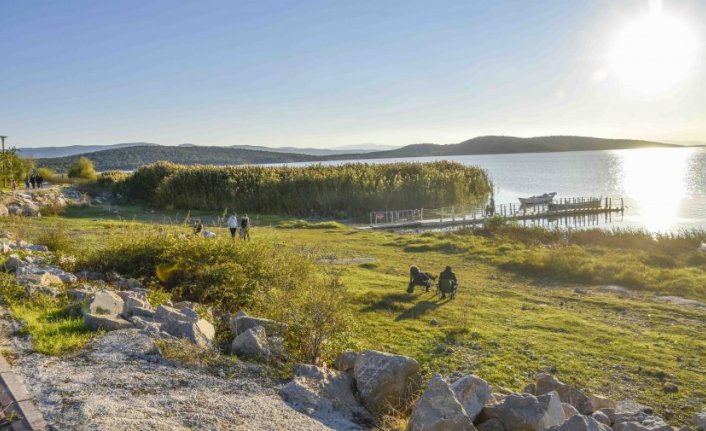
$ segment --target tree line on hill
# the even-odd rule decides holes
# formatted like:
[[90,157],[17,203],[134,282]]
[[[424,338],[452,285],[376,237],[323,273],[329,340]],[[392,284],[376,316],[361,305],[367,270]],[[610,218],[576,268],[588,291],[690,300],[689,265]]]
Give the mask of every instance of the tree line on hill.
[[[344,154],[320,156],[308,154],[302,154],[229,147],[182,146],[176,147],[149,145],[125,147],[93,152],[89,156],[98,171],[117,170],[134,170],[143,165],[163,161],[187,165],[201,164],[218,165],[268,164],[321,161],[440,156],[550,152],[607,150],[655,147],[678,147],[678,146],[649,141],[568,136],[557,136],[526,138],[499,136],[487,136],[474,138],[457,144],[440,145],[436,144],[415,144],[392,150],[371,152],[362,154]],[[66,172],[82,155],[64,157],[37,159],[37,165],[51,168],[59,172]]]

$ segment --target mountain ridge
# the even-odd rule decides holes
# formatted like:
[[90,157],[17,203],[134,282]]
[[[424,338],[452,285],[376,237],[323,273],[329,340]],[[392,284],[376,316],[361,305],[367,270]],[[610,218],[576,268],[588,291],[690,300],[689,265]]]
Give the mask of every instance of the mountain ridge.
[[651,141],[623,139],[612,139],[576,136],[552,136],[525,138],[506,136],[481,136],[458,143],[444,145],[428,143],[414,144],[391,150],[362,153],[345,153],[318,155],[272,151],[266,151],[245,146],[232,147],[183,145],[175,146],[146,145],[117,148],[56,158],[45,158],[37,160],[38,165],[64,171],[82,155],[91,158],[99,171],[115,169],[133,170],[142,165],[164,160],[182,164],[236,165],[245,164],[268,164],[302,162],[361,160],[369,159],[496,154],[507,154],[627,149],[646,148],[677,148],[682,146]]

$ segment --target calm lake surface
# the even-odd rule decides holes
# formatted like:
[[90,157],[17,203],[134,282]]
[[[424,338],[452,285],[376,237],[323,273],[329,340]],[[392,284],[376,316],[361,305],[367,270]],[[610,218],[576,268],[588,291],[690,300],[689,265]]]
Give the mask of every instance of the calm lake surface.
[[[454,160],[467,165],[479,166],[487,170],[494,184],[496,203],[519,203],[518,198],[550,192],[558,192],[557,198],[568,197],[612,197],[615,206],[616,199],[624,198],[626,209],[623,215],[616,213],[608,217],[601,216],[583,220],[559,220],[549,223],[555,223],[591,227],[637,227],[656,232],[671,232],[683,229],[706,229],[706,148],[650,149],[548,153],[490,155],[364,160],[359,162],[380,163],[396,161],[415,161],[424,162],[442,159]],[[330,162],[327,164],[338,164],[342,162]]]

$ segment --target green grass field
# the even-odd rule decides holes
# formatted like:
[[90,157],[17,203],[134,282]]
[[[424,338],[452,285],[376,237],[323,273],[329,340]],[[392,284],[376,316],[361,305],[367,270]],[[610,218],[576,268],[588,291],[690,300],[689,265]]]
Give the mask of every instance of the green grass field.
[[[447,375],[476,374],[494,384],[520,391],[536,373],[554,369],[560,379],[614,399],[632,398],[649,405],[672,423],[688,423],[692,414],[706,405],[706,310],[674,305],[654,300],[655,293],[676,294],[703,301],[706,296],[706,272],[698,254],[676,250],[668,264],[651,258],[656,254],[608,245],[546,243],[522,240],[508,234],[480,235],[471,233],[403,234],[357,230],[334,223],[317,225],[250,214],[257,224],[252,231],[252,243],[274,243],[317,251],[339,275],[348,292],[347,305],[355,318],[355,327],[348,344],[355,349],[376,349],[412,356],[419,360],[427,376],[436,371]],[[160,223],[185,219],[185,214],[149,212],[135,207],[120,208],[121,219],[106,208],[96,207],[89,209],[70,209],[64,216],[25,220],[9,219],[4,228],[32,241],[60,229],[74,253],[90,253],[112,239],[158,231]],[[409,266],[414,264],[434,274],[451,264],[460,280],[459,295],[452,302],[418,289],[411,296],[405,292]],[[584,269],[567,274],[542,268],[548,263],[539,258],[547,253],[565,257],[566,268],[579,267]],[[635,296],[623,297],[597,288],[607,282],[636,288]],[[627,276],[611,278],[615,268],[646,274],[633,283]],[[678,393],[665,393],[661,387],[667,381],[678,384]],[[230,241],[225,228],[208,228],[220,234],[216,241]],[[188,232],[187,225],[166,225],[164,229]],[[354,258],[374,258],[374,263],[350,264]],[[19,318],[32,314],[15,305],[13,310]],[[57,353],[52,346],[42,349],[47,353]],[[41,322],[42,316],[33,316],[31,322]],[[76,331],[68,322],[66,331]]]

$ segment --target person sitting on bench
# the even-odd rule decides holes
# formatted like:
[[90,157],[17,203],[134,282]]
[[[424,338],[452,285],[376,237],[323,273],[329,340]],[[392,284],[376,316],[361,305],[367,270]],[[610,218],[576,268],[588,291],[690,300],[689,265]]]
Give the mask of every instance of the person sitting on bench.
[[442,295],[440,299],[444,299],[448,293],[451,299],[454,299],[456,293],[457,287],[458,282],[455,274],[450,266],[447,266],[443,272],[439,276],[439,289]]

